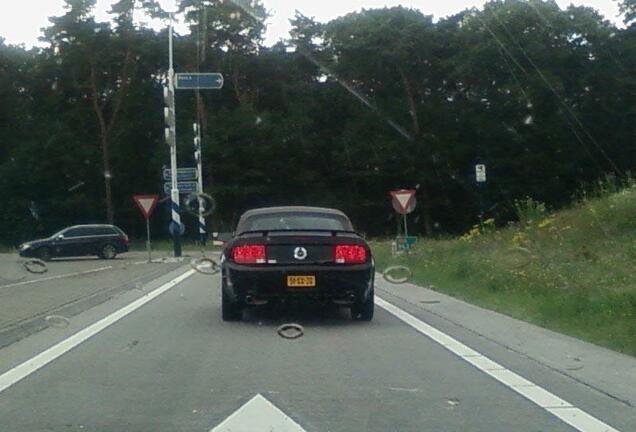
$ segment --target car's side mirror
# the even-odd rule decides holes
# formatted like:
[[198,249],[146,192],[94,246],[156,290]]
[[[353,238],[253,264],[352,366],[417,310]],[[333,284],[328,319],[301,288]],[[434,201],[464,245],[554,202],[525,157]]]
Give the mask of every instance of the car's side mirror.
[[61,234],[59,235],[58,235],[56,239],[58,240],[62,240],[66,237],[62,234]]

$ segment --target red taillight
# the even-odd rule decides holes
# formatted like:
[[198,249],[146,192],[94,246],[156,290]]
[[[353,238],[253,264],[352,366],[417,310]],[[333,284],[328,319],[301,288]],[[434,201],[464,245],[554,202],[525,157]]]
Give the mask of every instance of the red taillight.
[[123,234],[123,240],[126,246],[127,245],[128,247],[129,243],[129,237],[125,234]]
[[244,245],[232,248],[232,257],[235,262],[241,264],[245,264],[266,263],[266,253],[264,245]]
[[365,263],[367,259],[367,251],[363,246],[359,245],[337,245],[335,249],[335,259],[336,263],[347,264],[358,264]]

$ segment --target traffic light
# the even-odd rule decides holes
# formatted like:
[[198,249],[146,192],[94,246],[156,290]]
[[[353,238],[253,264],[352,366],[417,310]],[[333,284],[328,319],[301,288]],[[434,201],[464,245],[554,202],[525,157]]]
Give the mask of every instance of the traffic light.
[[165,106],[164,111],[164,117],[166,125],[165,134],[165,138],[168,145],[172,146],[176,146],[176,127],[175,104],[175,98],[174,91],[168,87],[164,87],[163,92]]
[[193,123],[194,140],[195,156],[195,161],[198,165],[199,164],[201,159],[201,145],[200,128],[198,124],[199,123]]

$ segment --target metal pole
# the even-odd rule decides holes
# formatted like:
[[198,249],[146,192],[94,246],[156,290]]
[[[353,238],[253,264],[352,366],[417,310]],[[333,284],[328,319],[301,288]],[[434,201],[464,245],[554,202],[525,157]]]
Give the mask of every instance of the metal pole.
[[151,258],[151,248],[150,231],[150,227],[149,218],[146,219],[147,237],[147,245],[148,261],[149,263],[152,261]]
[[407,225],[407,215],[405,214],[403,215],[404,227],[404,237],[406,238],[408,236]]
[[483,199],[483,192],[481,187],[479,187],[479,219],[480,229],[483,225],[484,208]]
[[197,191],[199,195],[199,211],[198,220],[200,240],[201,243],[204,247],[206,243],[206,225],[204,213],[205,210],[204,205],[204,201],[201,195],[203,193],[202,150],[201,129],[201,125],[197,124],[196,130],[195,149],[195,159],[197,163]]
[[[177,174],[178,170],[177,162],[176,141],[176,124],[174,130],[174,141],[170,146],[171,170],[171,205],[172,223],[174,227],[173,241],[175,257],[180,257],[182,253],[181,248],[181,236],[180,229],[181,225],[180,214],[180,206],[178,184]],[[169,60],[168,85],[173,98],[175,89],[174,80],[173,53],[173,13],[170,14],[169,39]],[[176,107],[174,103],[175,109],[175,123],[176,121]]]

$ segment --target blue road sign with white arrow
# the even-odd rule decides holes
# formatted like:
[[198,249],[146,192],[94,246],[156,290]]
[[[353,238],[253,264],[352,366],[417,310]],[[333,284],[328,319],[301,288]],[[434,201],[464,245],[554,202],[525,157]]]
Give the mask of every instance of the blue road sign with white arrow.
[[[191,182],[188,181],[184,182],[178,182],[178,188],[180,194],[188,194],[197,193],[197,189],[198,185],[197,182]],[[164,193],[168,196],[171,192],[172,187],[171,182],[165,182],[164,185]]]
[[221,89],[224,84],[224,79],[222,73],[176,73],[176,88],[180,90],[193,89],[193,90],[200,89]]
[[[184,181],[188,181],[197,180],[198,177],[196,168],[177,168],[177,181],[181,182]],[[172,178],[172,171],[168,168],[164,168],[162,173],[163,175],[163,180],[169,182]]]

